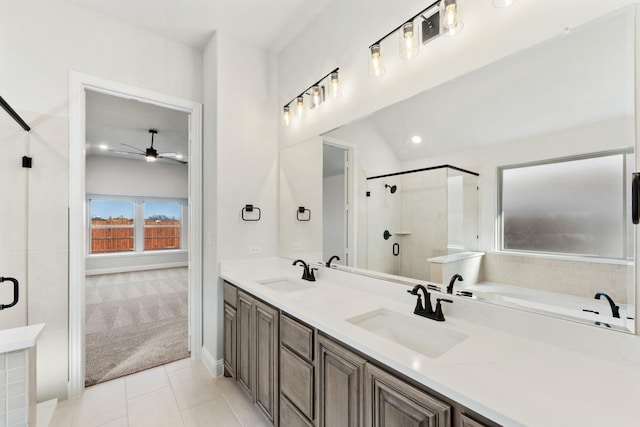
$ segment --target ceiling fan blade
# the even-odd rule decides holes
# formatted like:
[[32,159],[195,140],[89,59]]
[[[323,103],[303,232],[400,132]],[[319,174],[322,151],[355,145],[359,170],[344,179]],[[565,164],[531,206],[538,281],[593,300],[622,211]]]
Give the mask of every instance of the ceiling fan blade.
[[146,152],[145,151],[131,145],[124,143],[122,143],[120,144],[131,148],[137,151],[140,151],[142,153]]
[[113,152],[118,154],[135,155],[144,155],[144,153],[139,153],[126,151],[116,150],[111,150],[111,149],[107,151]]
[[169,157],[167,157],[159,155],[156,157],[159,159],[171,161],[176,162],[182,164],[186,164],[189,162]]

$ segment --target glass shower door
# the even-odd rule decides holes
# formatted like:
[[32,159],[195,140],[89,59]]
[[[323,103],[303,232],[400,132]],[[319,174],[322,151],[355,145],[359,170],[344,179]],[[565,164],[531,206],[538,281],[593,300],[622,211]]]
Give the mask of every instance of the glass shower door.
[[[28,186],[27,175],[28,169],[22,167],[22,156],[27,152],[29,135],[10,117],[0,110],[0,199],[1,203],[0,212],[0,277],[4,279],[0,284],[0,330],[23,326],[27,326],[27,300],[26,295],[27,273],[27,199]],[[14,280],[18,282],[17,291],[18,300],[16,304],[12,305],[16,298]]]

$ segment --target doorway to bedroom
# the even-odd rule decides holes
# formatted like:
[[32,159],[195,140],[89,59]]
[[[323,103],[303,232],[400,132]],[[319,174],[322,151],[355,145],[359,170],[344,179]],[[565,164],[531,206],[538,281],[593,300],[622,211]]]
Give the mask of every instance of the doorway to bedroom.
[[85,227],[85,387],[184,358],[189,357],[189,274],[188,270],[189,142],[189,113],[135,100],[86,90]]

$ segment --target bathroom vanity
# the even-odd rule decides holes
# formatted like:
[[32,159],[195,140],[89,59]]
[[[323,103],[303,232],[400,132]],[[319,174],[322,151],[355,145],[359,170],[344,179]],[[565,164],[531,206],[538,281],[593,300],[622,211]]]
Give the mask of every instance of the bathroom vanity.
[[[415,297],[407,293],[407,286],[372,278],[358,277],[332,269],[320,269],[316,283],[300,280],[301,269],[280,258],[259,260],[228,261],[221,264],[225,301],[225,374],[236,379],[273,424],[282,426],[387,425],[473,426],[570,425],[632,425],[636,422],[633,402],[640,393],[640,353],[638,339],[620,333],[616,351],[624,352],[625,362],[600,354],[587,354],[563,345],[559,337],[571,328],[576,341],[602,331],[583,325],[519,312],[453,295],[454,304],[444,307],[446,322],[438,322],[413,315]],[[529,326],[531,321],[540,323],[538,333]],[[606,411],[594,410],[605,405]]]

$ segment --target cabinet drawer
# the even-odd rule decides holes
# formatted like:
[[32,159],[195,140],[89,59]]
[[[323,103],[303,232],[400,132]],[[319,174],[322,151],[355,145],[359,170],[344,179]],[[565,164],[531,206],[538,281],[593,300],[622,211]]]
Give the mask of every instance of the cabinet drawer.
[[237,288],[229,283],[225,281],[224,282],[224,302],[235,308],[236,308],[237,302]]
[[310,328],[283,314],[281,318],[280,329],[282,344],[300,355],[310,361],[313,360],[313,330]]
[[285,427],[313,427],[313,424],[303,416],[287,398],[281,395],[280,402],[280,426]]
[[488,425],[486,424],[481,423],[471,418],[465,414],[461,414],[460,419],[460,423],[461,427],[488,427]]
[[280,384],[280,392],[307,418],[313,420],[314,416],[314,367],[296,355],[286,347],[281,347]]

